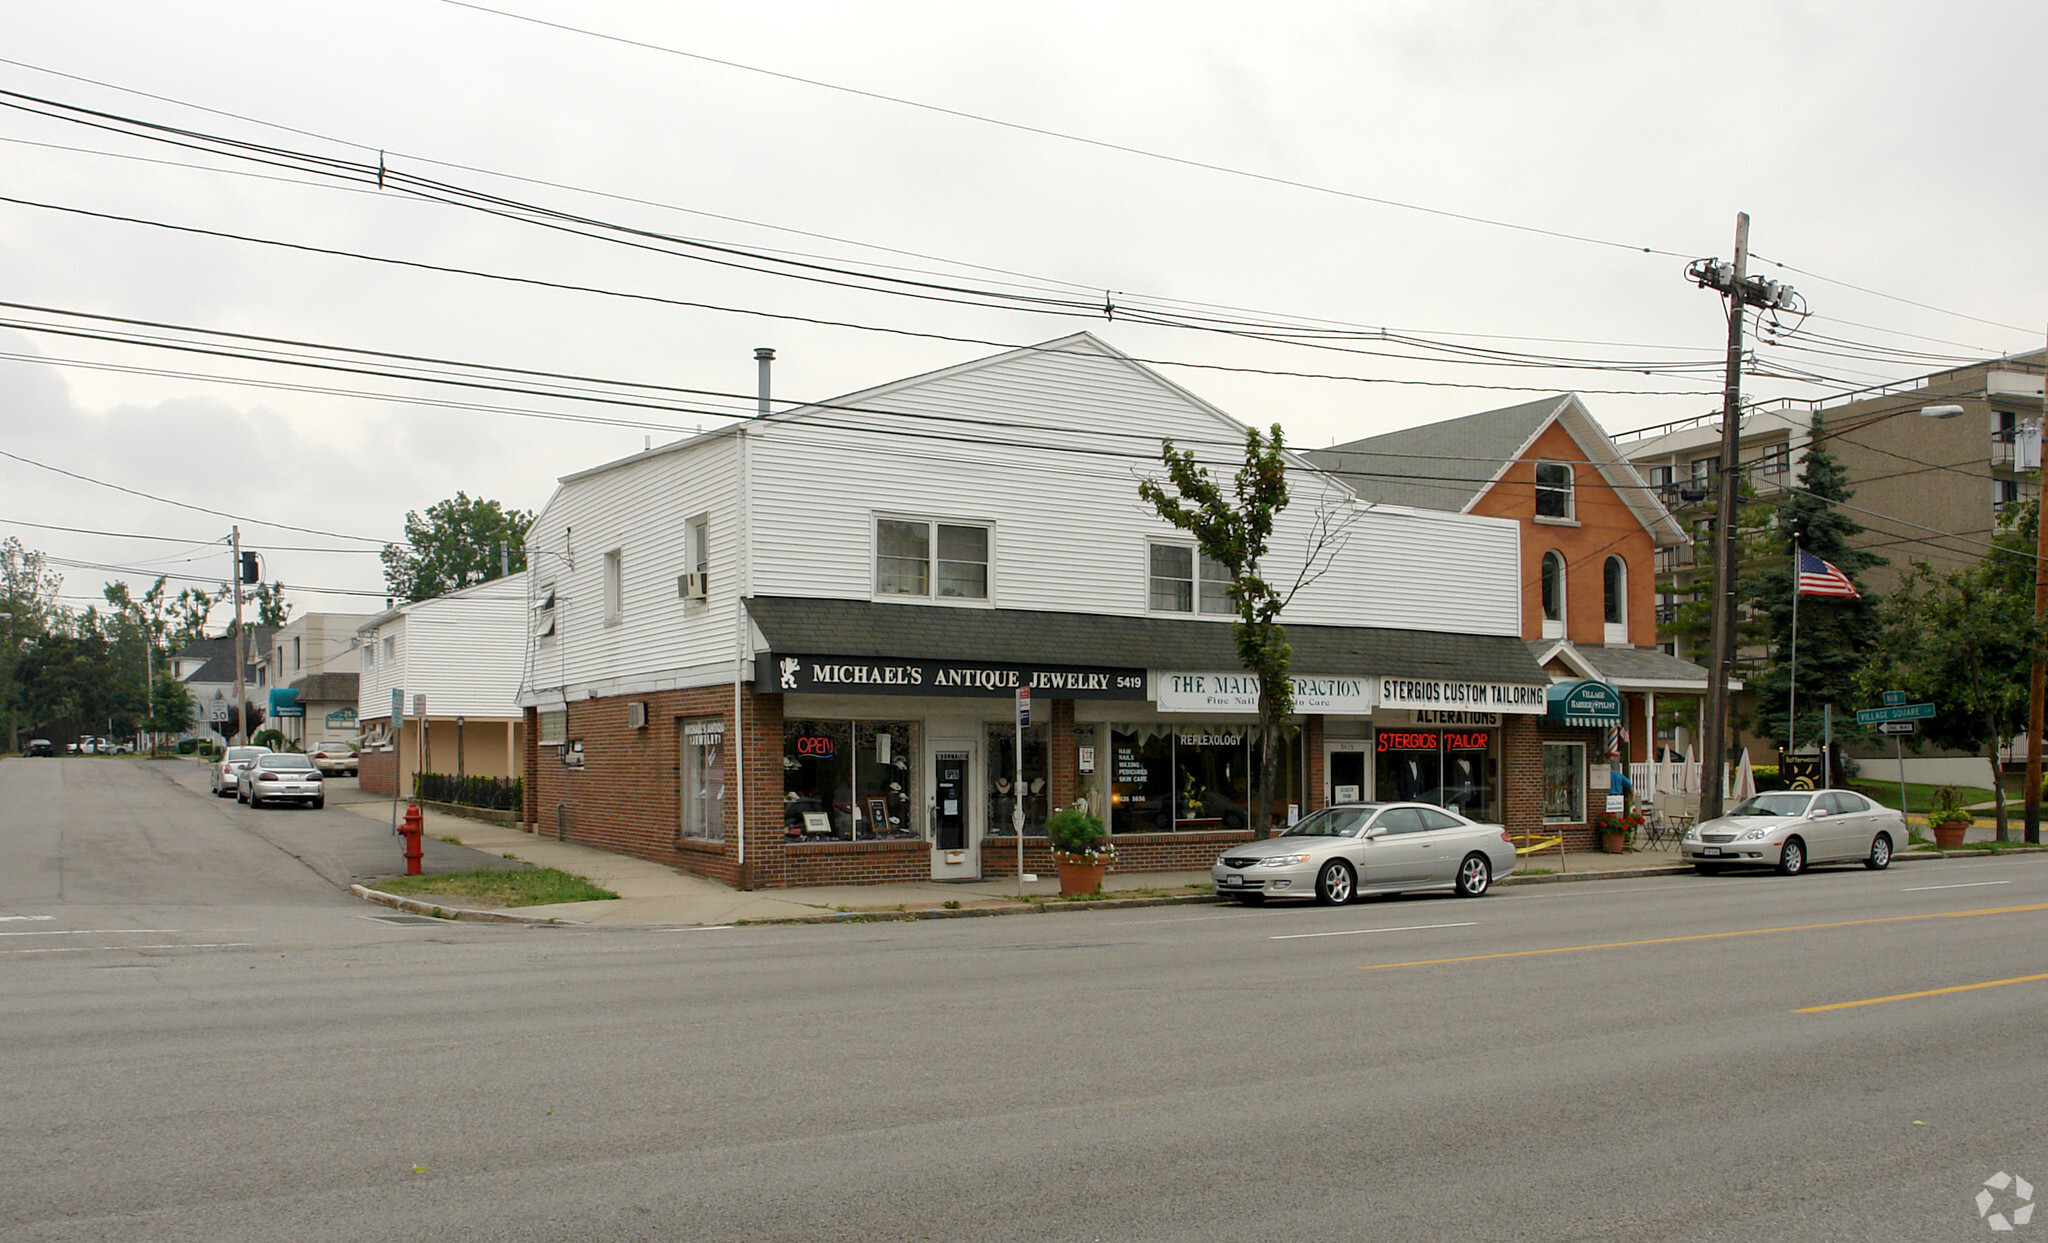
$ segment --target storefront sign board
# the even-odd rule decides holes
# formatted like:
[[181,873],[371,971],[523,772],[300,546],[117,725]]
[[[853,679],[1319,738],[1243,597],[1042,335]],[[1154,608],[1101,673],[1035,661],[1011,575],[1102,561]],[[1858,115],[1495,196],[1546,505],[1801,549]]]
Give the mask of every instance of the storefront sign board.
[[938,661],[764,653],[757,658],[756,691],[786,693],[1011,698],[1023,687],[1057,699],[1143,700],[1146,696],[1146,675],[1142,669],[971,661]]
[[1443,711],[1541,715],[1547,711],[1547,686],[1383,677],[1378,680],[1378,705],[1382,707]]
[[[1157,674],[1155,699],[1160,712],[1256,714],[1259,701],[1258,678],[1247,672],[1186,672],[1164,671]],[[1295,713],[1369,716],[1373,706],[1371,678],[1303,675],[1292,677]]]

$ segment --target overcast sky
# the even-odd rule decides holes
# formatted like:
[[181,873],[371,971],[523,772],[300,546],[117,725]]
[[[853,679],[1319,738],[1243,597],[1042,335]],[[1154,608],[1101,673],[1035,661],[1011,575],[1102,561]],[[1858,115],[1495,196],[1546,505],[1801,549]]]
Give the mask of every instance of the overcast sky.
[[[1716,411],[1726,327],[1719,299],[1684,279],[1687,259],[1731,255],[1736,212],[1750,212],[1756,271],[1799,287],[1806,349],[1766,342],[1764,361],[1817,379],[1751,379],[1749,395],[1808,398],[1937,369],[1945,360],[2040,349],[2048,281],[2040,81],[2048,8],[2037,3],[1380,2],[944,4],[496,0],[497,13],[450,1],[13,0],[0,53],[0,197],[0,245],[0,302],[164,324],[732,394],[753,390],[755,346],[775,347],[777,397],[823,398],[1086,328],[1239,417],[1313,447],[1575,389],[1612,432]],[[0,489],[0,532],[64,559],[133,569],[63,567],[67,604],[92,603],[109,577],[226,576],[225,535],[236,518],[300,611],[375,611],[383,586],[374,541],[398,538],[404,516],[460,491],[538,510],[560,476],[718,422],[745,400],[695,396],[680,415],[290,368],[0,327],[0,453]],[[639,229],[977,291],[971,307],[840,287],[581,237],[385,189],[133,137],[131,120],[371,166]],[[1575,369],[1414,360],[1409,345],[1352,338],[1337,352],[1120,318],[988,308],[986,291],[1399,334],[1458,347],[1601,364]],[[267,243],[588,287],[570,292]],[[464,401],[630,424],[538,419],[392,398]],[[94,127],[17,96],[121,117]],[[0,324],[61,322],[10,306]],[[174,537],[145,542],[51,527]]]

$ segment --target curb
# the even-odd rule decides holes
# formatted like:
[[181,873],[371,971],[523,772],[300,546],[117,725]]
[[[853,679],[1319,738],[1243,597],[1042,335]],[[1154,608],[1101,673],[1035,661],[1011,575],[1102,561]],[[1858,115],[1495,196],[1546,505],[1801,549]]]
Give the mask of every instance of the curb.
[[399,896],[371,889],[359,884],[349,884],[348,891],[363,900],[409,913],[425,915],[446,920],[554,926],[580,925],[580,921],[514,914],[501,911],[453,907]]

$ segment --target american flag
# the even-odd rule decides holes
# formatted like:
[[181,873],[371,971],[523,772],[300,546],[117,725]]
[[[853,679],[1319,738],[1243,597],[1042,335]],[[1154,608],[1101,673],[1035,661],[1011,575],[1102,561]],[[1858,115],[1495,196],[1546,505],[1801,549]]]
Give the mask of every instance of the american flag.
[[1846,574],[1830,563],[1804,549],[1795,549],[1797,571],[1796,588],[1798,594],[1851,599],[1860,599],[1860,594]]

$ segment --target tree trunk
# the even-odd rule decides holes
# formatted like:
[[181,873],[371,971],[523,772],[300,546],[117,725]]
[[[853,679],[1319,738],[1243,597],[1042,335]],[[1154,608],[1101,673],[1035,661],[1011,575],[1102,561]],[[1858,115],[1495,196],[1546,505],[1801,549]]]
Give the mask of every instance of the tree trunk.
[[1997,720],[1991,719],[1989,729],[1990,744],[1989,752],[1994,800],[1996,839],[1999,843],[2009,842],[2008,824],[2001,765],[1999,755],[1999,743]]
[[1264,737],[1264,746],[1259,770],[1251,790],[1253,804],[1251,821],[1255,840],[1263,840],[1273,835],[1273,791],[1275,787],[1279,765],[1279,741],[1277,725],[1265,706],[1266,698],[1262,696],[1260,716],[1260,728]]

